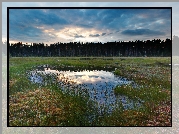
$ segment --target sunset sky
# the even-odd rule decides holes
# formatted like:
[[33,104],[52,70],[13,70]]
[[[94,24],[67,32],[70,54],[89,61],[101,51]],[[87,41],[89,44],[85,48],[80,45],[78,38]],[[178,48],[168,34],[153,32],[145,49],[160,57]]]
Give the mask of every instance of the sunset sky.
[[15,42],[19,41],[31,43],[34,42],[39,43],[43,42],[47,44],[59,42],[97,42],[120,41],[129,41],[153,39],[160,39],[164,40],[167,38],[171,38],[171,9],[10,9],[9,16],[9,37],[10,42]]

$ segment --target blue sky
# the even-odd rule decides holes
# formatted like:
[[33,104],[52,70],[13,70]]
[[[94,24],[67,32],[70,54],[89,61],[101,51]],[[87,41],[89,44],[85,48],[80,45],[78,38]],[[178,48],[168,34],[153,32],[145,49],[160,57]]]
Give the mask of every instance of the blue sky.
[[[73,42],[77,41],[84,42],[96,42],[119,41],[129,41],[155,39],[159,38],[163,40],[171,37],[171,21],[170,10],[166,9],[65,9],[67,10],[61,9],[25,9],[11,9],[9,22],[10,26],[9,32],[10,38],[10,42],[16,42],[20,41],[29,43],[34,42],[38,43],[43,42],[47,44],[59,42]],[[116,3],[111,3],[109,4],[105,3],[99,6],[118,6],[123,7],[127,6],[135,7],[135,3],[130,2],[130,4],[118,2]],[[28,7],[34,5],[34,6],[41,7],[49,5],[50,6],[58,6],[58,4],[52,3],[45,3],[28,3]],[[67,6],[95,6],[100,4],[89,3],[89,4],[80,2],[77,4],[71,3]],[[16,3],[15,5],[22,6],[27,6],[27,3],[20,2],[20,4]],[[160,2],[153,5],[159,6],[158,5],[162,6]],[[62,3],[61,6],[67,5],[67,3]],[[175,6],[170,3],[168,7]],[[163,6],[167,7],[167,2]],[[145,5],[143,2],[140,7]],[[175,15],[173,11],[174,17]],[[178,33],[178,31],[175,32]]]

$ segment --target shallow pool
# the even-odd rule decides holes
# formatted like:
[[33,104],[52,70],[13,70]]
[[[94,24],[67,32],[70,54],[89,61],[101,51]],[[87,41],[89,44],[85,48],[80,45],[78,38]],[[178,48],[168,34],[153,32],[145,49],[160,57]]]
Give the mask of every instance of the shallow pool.
[[126,78],[124,78],[114,75],[113,71],[101,70],[97,69],[89,70],[83,69],[85,70],[75,71],[71,71],[68,69],[64,72],[64,67],[62,72],[60,69],[53,69],[44,67],[44,68],[34,70],[29,72],[29,78],[31,82],[42,84],[48,84],[48,82],[46,78],[46,76],[50,77],[51,81],[54,81],[59,83],[59,87],[63,90],[61,91],[71,93],[71,91],[74,91],[72,95],[78,95],[80,94],[89,96],[91,100],[97,102],[98,108],[100,113],[102,113],[106,110],[110,113],[114,109],[119,106],[119,102],[122,102],[124,109],[127,109],[134,108],[134,105],[139,106],[140,106],[140,103],[136,102],[135,103],[131,100],[129,100],[127,96],[120,95],[116,96],[114,93],[114,88],[121,85],[126,84],[131,84],[135,86],[134,82],[129,80]]

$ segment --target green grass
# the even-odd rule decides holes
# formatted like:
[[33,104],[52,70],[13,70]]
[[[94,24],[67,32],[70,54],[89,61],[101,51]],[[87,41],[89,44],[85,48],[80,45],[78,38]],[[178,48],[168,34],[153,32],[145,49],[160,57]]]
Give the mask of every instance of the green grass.
[[[157,115],[152,111],[163,102],[171,101],[171,69],[168,65],[170,62],[170,58],[153,57],[149,58],[140,57],[136,58],[128,57],[113,57],[115,58],[107,57],[87,57],[86,59],[82,57],[13,57],[9,59],[9,97],[10,101],[9,108],[10,126],[146,126],[150,118]],[[53,83],[51,85],[43,86],[29,82],[26,72],[35,69],[35,66],[43,65],[47,64],[51,66],[63,66],[86,67],[90,66],[97,67],[112,67],[116,68],[114,74],[131,79],[140,86],[144,86],[137,89],[129,85],[117,87],[115,90],[115,95],[126,95],[129,99],[138,100],[143,100],[144,102],[142,108],[136,109],[124,110],[122,106],[116,109],[111,115],[105,114],[103,116],[99,116],[94,106],[93,102],[88,102],[88,97],[76,96],[71,96],[68,94],[62,93],[57,84]],[[89,121],[89,115],[96,115],[93,120]],[[166,125],[164,121],[162,125]]]
[[157,107],[164,103],[171,102],[171,69],[169,65],[168,67],[169,62],[168,60],[164,58],[164,59],[160,61],[152,59],[149,60],[147,64],[141,63],[136,66],[137,65],[133,65],[126,67],[122,66],[122,67],[115,70],[114,74],[129,78],[131,80],[132,80],[139,85],[139,88],[136,88],[131,85],[125,85],[116,87],[114,91],[116,95],[125,95],[131,99],[134,100],[143,100],[142,114],[143,113],[150,121],[150,117],[154,116],[157,114],[154,112],[156,108]]
[[39,89],[33,90],[33,91],[17,93],[16,95],[12,95],[10,98],[10,110],[9,114],[10,120],[10,126],[86,126],[90,125],[88,118],[90,114],[95,113],[95,109],[91,106],[90,108],[90,105],[86,105],[86,101],[88,101],[81,97],[70,97],[72,96],[62,94],[62,93],[47,89],[43,88]]

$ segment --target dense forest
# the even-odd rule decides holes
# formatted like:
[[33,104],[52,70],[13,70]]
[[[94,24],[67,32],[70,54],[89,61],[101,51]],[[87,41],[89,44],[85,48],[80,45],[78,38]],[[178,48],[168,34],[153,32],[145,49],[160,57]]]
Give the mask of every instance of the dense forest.
[[54,57],[58,56],[63,57],[79,57],[100,56],[111,57],[115,56],[126,57],[130,56],[131,57],[140,57],[144,56],[151,57],[157,57],[155,56],[165,57],[172,56],[172,40],[168,39],[161,41],[160,39],[154,40],[156,39],[152,40],[142,41],[139,40],[126,42],[121,41],[117,42],[109,42],[105,43],[97,42],[99,43],[87,42],[86,43],[80,42],[76,42],[62,43],[60,42],[48,45],[43,43],[31,43],[31,45],[23,44],[21,42],[13,44],[9,44],[9,55],[13,57],[26,57],[31,56],[35,57],[39,56],[48,57]]

